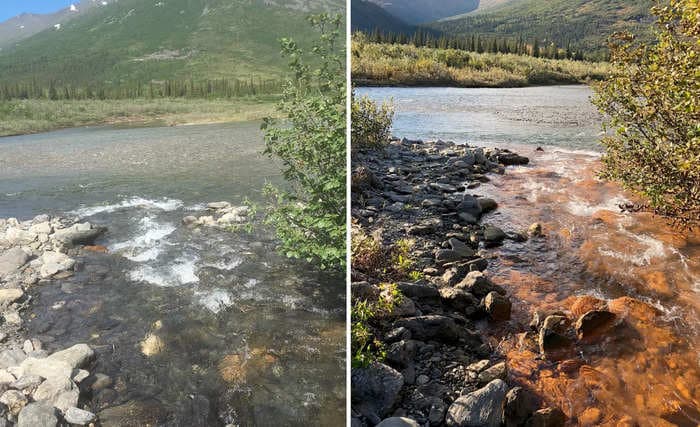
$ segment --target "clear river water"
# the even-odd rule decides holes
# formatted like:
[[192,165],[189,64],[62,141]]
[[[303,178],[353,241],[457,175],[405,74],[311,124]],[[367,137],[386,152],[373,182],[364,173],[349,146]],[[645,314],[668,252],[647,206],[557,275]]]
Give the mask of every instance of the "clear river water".
[[[41,337],[50,350],[86,341],[99,353],[95,371],[110,375],[113,385],[90,398],[89,406],[95,411],[125,404],[139,421],[171,426],[223,425],[342,425],[345,419],[345,277],[314,272],[308,266],[277,256],[274,236],[260,225],[253,233],[191,228],[182,225],[183,216],[204,214],[206,203],[224,200],[240,205],[245,199],[262,202],[261,189],[266,182],[281,184],[279,168],[262,154],[263,141],[258,122],[193,126],[119,129],[92,127],[0,139],[0,217],[27,219],[42,213],[75,217],[108,227],[108,233],[95,243],[107,247],[108,253],[85,253],[72,277],[36,286],[30,291],[35,299],[26,325],[30,334]],[[156,335],[157,351],[142,352],[142,342]]]
[[[497,199],[500,208],[483,220],[507,231],[522,232],[532,223],[541,222],[546,238],[520,243],[509,241],[495,252],[488,271],[495,281],[507,288],[514,302],[512,320],[500,325],[480,325],[498,351],[507,358],[510,380],[532,389],[568,414],[570,425],[641,426],[700,426],[700,233],[677,231],[662,219],[646,213],[623,213],[618,204],[639,201],[619,186],[599,179],[601,119],[590,102],[591,89],[584,86],[556,86],[513,89],[392,88],[358,88],[356,92],[379,101],[393,100],[396,113],[393,135],[413,139],[442,139],[479,146],[509,148],[531,159],[529,166],[508,168],[504,176],[496,176],[473,192]],[[575,354],[563,362],[543,359],[524,334],[534,310],[563,311],[572,317],[582,314],[582,307],[599,304],[600,299],[622,321],[600,340],[575,346]]]

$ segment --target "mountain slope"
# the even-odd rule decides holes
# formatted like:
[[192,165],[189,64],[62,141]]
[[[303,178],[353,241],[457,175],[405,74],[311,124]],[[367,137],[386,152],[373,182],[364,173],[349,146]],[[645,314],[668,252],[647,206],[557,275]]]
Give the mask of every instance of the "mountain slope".
[[351,3],[351,21],[352,31],[363,31],[369,33],[375,30],[379,30],[385,33],[401,33],[408,34],[414,32],[414,27],[406,23],[394,16],[378,5],[369,1],[361,0],[353,0]]
[[536,39],[543,44],[553,42],[562,48],[570,44],[574,49],[582,49],[590,55],[602,55],[605,50],[607,36],[616,31],[629,30],[642,33],[649,30],[651,0],[515,0],[474,13],[442,20],[430,26],[436,29],[455,36],[474,34],[522,37],[530,41]]
[[382,7],[392,15],[409,24],[418,24],[432,22],[447,17],[466,13],[477,9],[480,0],[444,0],[440,1],[428,0],[370,0],[374,3]]
[[73,18],[81,15],[96,7],[102,7],[115,0],[86,0],[65,8],[54,13],[46,14],[25,13],[0,23],[0,49],[9,47],[18,42],[40,32],[58,25],[62,25],[69,20]]
[[310,12],[323,10],[342,11],[344,2],[339,0],[120,0],[103,7],[95,8],[64,23],[60,29],[48,29],[18,43],[13,47],[0,51],[0,80],[7,83],[35,81],[41,84],[52,81],[58,84],[72,84],[77,85],[128,82],[145,82],[168,79],[191,79],[274,78],[279,77],[284,71],[286,60],[280,56],[279,38],[292,36],[303,46],[315,35],[304,19]]

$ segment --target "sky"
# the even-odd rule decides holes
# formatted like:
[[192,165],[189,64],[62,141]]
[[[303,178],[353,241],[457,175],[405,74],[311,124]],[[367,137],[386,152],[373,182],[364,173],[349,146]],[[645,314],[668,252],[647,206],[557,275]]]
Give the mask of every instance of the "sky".
[[38,13],[51,13],[70,6],[71,3],[79,3],[79,0],[0,0],[0,22],[4,21],[25,12]]

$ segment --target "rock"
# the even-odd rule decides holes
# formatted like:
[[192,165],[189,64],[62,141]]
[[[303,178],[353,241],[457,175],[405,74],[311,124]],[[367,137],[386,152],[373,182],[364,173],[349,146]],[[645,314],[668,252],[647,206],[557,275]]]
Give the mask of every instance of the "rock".
[[593,407],[589,407],[584,410],[578,417],[579,425],[586,427],[599,426],[602,418],[602,413],[600,409]]
[[30,257],[25,251],[18,247],[14,247],[6,251],[0,255],[0,278],[4,277],[11,273],[16,271],[29,261]]
[[568,335],[568,330],[570,323],[566,317],[558,315],[548,315],[545,319],[540,329],[538,342],[541,354],[546,354],[547,352],[559,350],[569,347],[572,343],[572,342]]
[[16,380],[15,376],[6,370],[2,369],[4,370],[0,370],[0,384],[12,384],[10,385],[14,388],[18,388],[13,386]]
[[20,390],[24,391],[25,390],[29,390],[33,391],[45,380],[41,376],[35,375],[22,375],[21,377],[11,384],[11,387]]
[[399,372],[381,363],[374,363],[366,368],[353,368],[351,372],[352,379],[351,384],[351,392],[352,406],[369,418],[379,417],[379,419],[389,413],[396,403],[401,389],[404,383],[404,378]]
[[182,220],[182,223],[187,226],[194,225],[197,221],[197,217],[196,217],[192,215],[187,215],[189,216],[185,216]]
[[392,365],[402,368],[406,367],[412,364],[418,349],[417,342],[413,340],[401,340],[403,341],[396,342],[390,345],[387,350],[386,357],[386,361]]
[[421,341],[438,340],[448,342],[457,342],[462,335],[459,329],[453,319],[445,316],[435,315],[428,315],[402,319],[395,322],[395,326],[400,327],[404,327],[411,331],[413,338]]
[[415,421],[409,418],[401,417],[392,417],[383,420],[375,427],[420,427],[420,425]]
[[532,237],[540,237],[543,235],[541,223],[533,223],[528,229],[527,234]]
[[95,373],[94,377],[90,383],[90,388],[96,392],[106,388],[110,386],[112,382],[111,378],[107,375],[102,373]]
[[208,203],[207,205],[207,209],[214,210],[218,210],[225,209],[231,207],[231,203],[224,201],[219,201],[221,202],[216,202]]
[[606,302],[597,298],[587,295],[578,297],[571,307],[571,312],[576,316],[580,316],[592,310],[604,310],[607,306]]
[[7,324],[14,325],[21,325],[23,322],[22,318],[16,310],[9,310],[3,313],[3,315],[4,319]]
[[417,377],[416,382],[417,385],[424,385],[430,382],[430,377],[429,377],[426,375],[422,374]]
[[20,413],[18,419],[17,427],[54,427],[58,424],[58,420],[55,409],[49,404],[42,402],[35,402],[27,405]]
[[64,416],[65,419],[68,423],[76,425],[85,425],[91,422],[95,419],[95,415],[91,412],[74,407],[70,407],[65,411]]
[[491,292],[495,291],[505,296],[505,290],[501,287],[492,283],[485,274],[479,271],[472,271],[459,283],[455,287],[469,292],[478,298],[483,298]]
[[18,300],[23,297],[24,293],[21,289],[0,289],[0,305],[8,305]]
[[482,213],[487,213],[497,209],[498,205],[496,201],[494,199],[488,198],[480,198],[478,199],[477,199],[479,206],[481,209]]
[[73,376],[73,381],[77,383],[80,383],[91,375],[90,374],[87,370],[82,369],[78,369],[74,375]]
[[166,424],[168,413],[160,403],[154,400],[148,400],[146,401],[129,401],[120,405],[107,408],[98,413],[98,418],[102,427],[142,426],[153,426]]
[[29,357],[20,364],[20,370],[23,375],[37,375],[47,379],[64,379],[71,378],[73,367],[65,361],[46,358],[37,358]]
[[469,213],[464,212],[460,212],[458,215],[459,221],[463,224],[474,225],[478,224],[478,218]]
[[457,191],[457,188],[454,186],[449,184],[437,183],[430,183],[429,186],[433,189],[446,193],[453,193]]
[[411,332],[407,329],[403,327],[395,328],[390,331],[386,334],[384,338],[384,342],[388,344],[396,342],[402,340],[410,340],[412,337]]
[[486,369],[482,371],[478,374],[478,382],[481,384],[487,384],[491,382],[496,379],[500,379],[505,381],[507,378],[507,366],[505,362],[500,362],[491,367]]
[[484,241],[487,247],[491,247],[500,245],[504,241],[507,236],[504,231],[497,227],[488,225],[484,228],[483,233]]
[[48,278],[59,272],[69,270],[74,266],[75,262],[73,259],[64,254],[59,252],[47,251],[40,258],[42,265],[39,270],[41,278]]
[[495,156],[495,161],[505,166],[516,165],[527,165],[529,162],[529,158],[514,153],[502,151]]
[[503,421],[503,404],[508,388],[506,384],[501,379],[496,379],[480,389],[460,397],[454,401],[447,411],[446,420],[446,425],[450,427],[500,427]]
[[533,393],[521,387],[515,387],[506,394],[504,405],[504,420],[506,427],[516,427],[524,425],[533,413],[539,408],[539,404],[537,396]]
[[450,263],[459,261],[465,258],[458,253],[452,250],[448,249],[440,249],[435,252],[435,258],[437,263],[442,264]]
[[223,224],[223,225],[246,222],[245,218],[235,213],[227,213],[220,217],[217,221],[218,224]]
[[455,238],[448,239],[448,243],[453,251],[462,258],[470,258],[475,256],[476,254],[474,250],[463,242]]
[[351,293],[353,301],[363,301],[375,302],[379,297],[381,291],[378,286],[373,285],[368,282],[365,281],[361,282],[355,282],[351,283]]
[[94,351],[86,344],[80,343],[82,344],[77,344],[67,349],[55,352],[47,358],[51,360],[62,361],[66,363],[74,369],[81,368],[94,357]]
[[461,289],[448,287],[444,288],[441,288],[439,292],[443,302],[444,303],[456,309],[469,317],[475,315],[479,310],[479,300],[472,294]]
[[636,320],[645,323],[649,323],[653,321],[662,314],[660,310],[640,300],[625,296],[613,300],[608,303],[610,311],[615,313],[622,318],[630,316]]
[[435,286],[428,284],[405,282],[400,282],[397,286],[401,293],[406,297],[420,301],[437,302],[440,300],[440,292]]
[[484,305],[487,313],[489,314],[490,318],[496,321],[510,320],[512,303],[505,297],[494,291],[491,291],[484,299]]
[[29,245],[37,239],[38,235],[35,233],[24,230],[15,227],[11,227],[6,230],[5,235],[5,240],[12,245]]
[[477,198],[469,195],[465,195],[462,201],[457,205],[456,210],[459,214],[465,213],[469,215],[476,220],[480,219],[482,212],[481,207]]
[[351,176],[351,183],[353,190],[367,190],[373,188],[383,188],[382,183],[370,169],[364,166],[358,166],[353,172]]
[[617,316],[613,313],[603,310],[594,310],[586,313],[578,318],[575,324],[575,329],[579,339],[585,339],[600,335],[610,329],[614,324]]
[[24,394],[19,391],[15,390],[6,390],[0,397],[0,403],[6,405],[10,413],[17,416],[25,406],[28,402],[28,400]]
[[0,352],[0,368],[6,368],[14,366],[17,366],[24,361],[27,357],[23,350],[19,349],[11,349]]
[[32,396],[35,401],[46,401],[62,411],[66,411],[69,407],[78,405],[79,391],[75,384],[68,378],[55,378],[48,379],[40,384],[34,392]]
[[165,348],[165,342],[157,335],[150,333],[148,333],[144,339],[140,344],[141,352],[146,356],[151,356],[156,355],[162,352]]
[[36,234],[51,234],[53,230],[53,229],[49,221],[45,221],[32,225],[29,229],[29,231]]
[[531,417],[526,423],[526,427],[564,427],[566,422],[566,415],[558,408],[548,408],[535,411]]
[[93,227],[90,223],[87,222],[83,223],[79,223],[65,229],[57,230],[50,236],[57,241],[70,246],[75,245],[92,245],[96,239],[106,231],[106,227]]
[[430,406],[429,410],[429,414],[428,418],[431,426],[438,426],[442,424],[444,420],[447,407],[445,403],[440,399],[433,399]]

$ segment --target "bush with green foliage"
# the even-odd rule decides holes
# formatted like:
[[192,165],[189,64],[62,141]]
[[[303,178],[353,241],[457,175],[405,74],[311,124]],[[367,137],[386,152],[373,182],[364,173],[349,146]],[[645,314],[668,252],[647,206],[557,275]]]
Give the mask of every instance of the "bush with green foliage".
[[322,269],[344,270],[346,251],[346,93],[343,19],[340,15],[333,17],[323,14],[310,17],[309,22],[321,33],[310,52],[303,51],[292,39],[282,39],[283,52],[290,60],[291,79],[286,83],[278,109],[286,119],[267,118],[262,125],[265,134],[266,154],[281,161],[283,173],[289,187],[285,189],[268,186],[267,193],[273,200],[266,220],[275,227],[281,243],[281,251],[289,257],[316,263]]
[[373,149],[380,148],[386,144],[389,138],[394,115],[393,106],[389,103],[383,103],[380,105],[365,96],[358,98],[353,94],[352,100],[351,123],[351,137],[353,149]]
[[670,0],[669,4],[656,6],[653,11],[658,18],[654,43],[639,42],[629,33],[616,34],[611,41],[611,57],[615,70],[609,79],[598,86],[595,102],[602,112],[608,117],[606,127],[615,132],[601,139],[605,148],[603,177],[621,182],[628,188],[646,197],[657,213],[672,218],[678,225],[689,226],[700,221],[700,4],[695,0]]
[[374,332],[374,325],[383,318],[391,317],[395,307],[402,302],[403,296],[395,283],[386,284],[379,285],[380,293],[376,301],[369,301],[365,299],[354,300],[352,305],[351,314],[352,321],[351,328],[352,367],[359,367],[366,366],[374,362],[382,362],[386,356],[386,351],[384,345],[376,336]]

